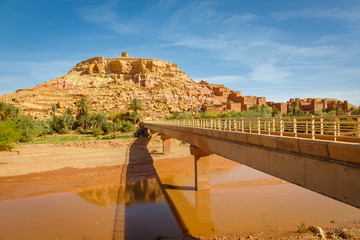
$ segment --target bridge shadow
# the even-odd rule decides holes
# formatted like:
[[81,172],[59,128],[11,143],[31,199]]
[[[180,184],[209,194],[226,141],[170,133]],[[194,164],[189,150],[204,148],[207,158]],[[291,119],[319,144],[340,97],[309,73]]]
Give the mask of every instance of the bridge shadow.
[[[151,137],[146,137],[142,138],[135,138],[126,150],[126,159],[125,163],[122,167],[120,175],[118,192],[113,231],[113,240],[127,239],[126,229],[126,223],[125,219],[126,215],[127,195],[134,195],[134,184],[141,185],[142,186],[135,186],[136,190],[135,197],[141,198],[148,194],[147,198],[151,197],[156,198],[154,191],[150,190],[151,186],[147,184],[148,179],[155,179],[162,193],[165,198],[170,209],[178,225],[182,232],[183,236],[190,236],[184,220],[175,205],[176,201],[169,196],[167,189],[185,190],[190,191],[194,191],[195,187],[185,186],[178,186],[174,184],[162,184],[160,179],[154,166],[153,154],[160,154],[158,153],[150,153],[148,149],[148,145],[151,140]],[[178,191],[177,194],[180,195],[181,202],[188,202],[187,198],[183,196],[181,191]],[[186,203],[186,206],[192,207],[191,203]],[[129,183],[131,183],[132,189],[129,188]],[[209,204],[201,204],[204,206],[209,206]],[[209,208],[207,212],[211,212]],[[154,212],[155,216],[158,213]]]

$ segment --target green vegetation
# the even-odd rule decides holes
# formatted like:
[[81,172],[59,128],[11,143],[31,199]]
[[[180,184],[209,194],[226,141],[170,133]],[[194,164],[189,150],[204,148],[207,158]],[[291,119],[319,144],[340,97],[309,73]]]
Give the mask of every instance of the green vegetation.
[[302,220],[299,227],[298,225],[298,229],[297,232],[299,233],[303,233],[307,232],[308,229],[307,228],[304,222]]
[[[191,113],[187,112],[183,112],[181,113],[177,111],[173,114],[174,115],[168,117],[167,119],[192,119],[192,117]],[[204,116],[202,116],[202,118],[207,118]],[[207,113],[206,111],[205,113]]]
[[143,110],[143,106],[140,100],[136,98],[134,98],[130,103],[128,107],[129,110],[132,110],[137,113],[138,111],[142,111]]
[[18,126],[12,121],[0,121],[0,150],[6,150],[11,148],[13,143],[14,143],[20,140],[21,134],[18,129]]
[[[71,108],[66,109],[62,114],[57,111],[58,105],[52,105],[52,117],[46,120],[37,120],[24,116],[20,110],[12,105],[0,102],[0,150],[10,149],[16,142],[30,142],[38,144],[43,143],[59,143],[71,141],[81,141],[117,138],[129,138],[134,136],[129,135],[121,136],[117,136],[117,132],[127,133],[135,130],[135,125],[140,121],[141,117],[139,113],[143,108],[141,101],[135,98],[129,104],[127,112],[112,113],[108,116],[102,112],[91,113],[92,105],[83,97],[77,104],[76,115]],[[68,134],[71,132],[77,132],[85,135],[75,135],[65,136],[57,135],[51,136],[51,134]],[[101,138],[100,135],[106,135],[111,133],[111,136],[105,136]]]
[[21,111],[20,109],[13,106],[12,105],[1,102],[0,103],[0,121],[4,121],[11,120],[11,119],[19,117],[21,113]]

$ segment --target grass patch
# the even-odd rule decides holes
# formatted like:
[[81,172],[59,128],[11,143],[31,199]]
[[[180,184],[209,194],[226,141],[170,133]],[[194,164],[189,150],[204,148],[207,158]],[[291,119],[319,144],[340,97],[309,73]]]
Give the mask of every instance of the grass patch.
[[92,135],[50,135],[38,138],[37,138],[31,142],[27,143],[28,144],[55,144],[69,142],[82,141],[97,140],[97,137],[96,137]]
[[307,232],[308,229],[307,228],[305,222],[301,221],[300,226],[298,226],[298,231],[296,232],[300,233],[304,233]]
[[[116,139],[132,138],[136,138],[132,135],[123,135],[119,136],[116,136]],[[106,137],[102,137],[101,140],[108,140],[113,139],[112,136],[104,136]]]
[[[113,138],[110,136],[105,136],[103,137],[99,136],[97,137],[93,135],[77,134],[73,134],[69,135],[48,135],[34,139],[32,142],[20,143],[23,144],[56,144],[70,142],[79,142],[83,141],[100,140],[110,140]],[[134,136],[132,135],[119,135],[121,136],[116,136],[116,139],[130,138],[134,138]]]

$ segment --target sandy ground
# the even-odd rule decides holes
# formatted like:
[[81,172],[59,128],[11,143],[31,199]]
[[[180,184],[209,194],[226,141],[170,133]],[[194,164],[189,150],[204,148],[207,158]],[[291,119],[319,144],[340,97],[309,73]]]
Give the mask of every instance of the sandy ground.
[[[162,143],[159,137],[154,137],[150,140],[146,139],[124,139],[82,142],[73,142],[61,144],[21,145],[15,148],[10,152],[0,152],[0,201],[62,192],[77,191],[96,186],[115,185],[121,182],[120,175],[126,165],[127,171],[127,182],[137,181],[152,178],[159,176],[164,177],[172,175],[189,173],[193,171],[193,158],[190,154],[189,145],[173,139],[171,141],[171,154],[164,156],[162,152]],[[272,234],[256,233],[246,236],[239,234],[200,239],[319,239],[319,237],[311,233],[300,234],[294,233],[280,233]],[[212,154],[210,164],[211,170],[231,168],[240,164]],[[356,223],[353,229],[347,229],[351,232],[348,238],[337,237],[346,234],[341,229],[331,230],[338,233],[328,239],[360,239],[359,223]],[[239,183],[243,186],[254,186],[270,184],[281,184],[275,179],[270,179],[271,182],[262,180]],[[219,185],[218,187],[228,187]]]

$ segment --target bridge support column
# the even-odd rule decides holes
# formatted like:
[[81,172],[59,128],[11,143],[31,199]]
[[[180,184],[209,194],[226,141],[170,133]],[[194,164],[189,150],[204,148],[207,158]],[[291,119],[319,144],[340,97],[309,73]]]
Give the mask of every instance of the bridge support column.
[[197,191],[200,190],[206,190],[210,189],[210,183],[209,178],[210,172],[209,161],[209,157],[212,153],[196,147],[194,146],[190,146],[190,150],[192,155],[194,155],[195,159],[194,166],[195,164],[195,188]]
[[161,138],[163,142],[163,154],[166,155],[170,154],[170,139],[172,138],[166,135],[161,135]]

